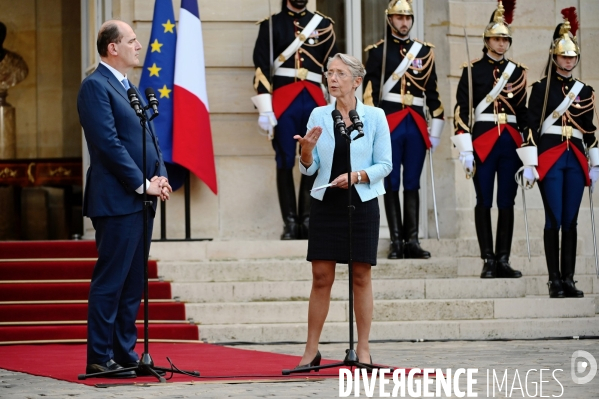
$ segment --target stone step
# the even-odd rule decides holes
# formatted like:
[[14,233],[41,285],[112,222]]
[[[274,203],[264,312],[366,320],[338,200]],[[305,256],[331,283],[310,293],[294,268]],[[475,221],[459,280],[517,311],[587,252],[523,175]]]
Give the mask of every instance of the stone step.
[[[510,263],[513,268],[522,272],[524,276],[538,276],[547,277],[548,275],[545,257],[544,256],[532,256],[530,262],[527,256],[516,256],[510,258]],[[458,269],[459,276],[479,276],[481,272],[483,264],[482,258],[475,261],[470,258],[460,258]],[[596,275],[595,265],[595,261],[594,257],[584,256],[577,256],[576,265],[576,278],[580,275]]]
[[[188,282],[263,281],[296,281],[311,280],[312,276],[310,263],[304,260],[296,259],[269,259],[259,260],[252,259],[248,260],[220,261],[160,261],[158,268],[160,276],[169,281]],[[450,278],[465,277],[479,277],[482,267],[482,260],[469,257],[453,258],[434,257],[426,260],[412,259],[391,260],[385,259],[378,259],[377,266],[372,269],[373,279]],[[527,257],[511,257],[511,263],[514,268],[522,271],[525,276],[548,276],[544,257],[532,257],[530,263]],[[594,258],[586,257],[577,257],[576,276],[589,275],[595,275]],[[349,271],[345,265],[339,265],[336,269],[336,279],[346,279]]]
[[[153,259],[164,261],[183,260],[222,260],[245,259],[267,259],[280,258],[285,259],[294,258],[305,259],[307,250],[307,240],[282,241],[278,240],[251,240],[241,241],[230,241],[158,242],[153,242],[151,246],[150,255]],[[425,239],[421,241],[422,246],[431,252],[434,257],[478,257],[480,252],[477,240],[472,238],[464,239]],[[512,246],[512,256],[527,256],[527,246],[525,238],[514,238]],[[544,256],[543,239],[538,237],[530,237],[531,256]],[[378,249],[378,255],[381,259],[386,257],[389,244],[388,239],[380,239]],[[578,249],[582,248],[583,241],[579,239]]]
[[[595,298],[570,298],[559,300],[537,297],[518,298],[431,300],[377,300],[374,304],[373,321],[455,320],[502,319],[590,317],[596,314]],[[295,301],[293,302],[205,303],[189,303],[185,304],[187,317],[192,318],[194,322],[203,326],[218,324],[307,323],[308,301]],[[349,318],[349,301],[331,301],[327,322],[347,322]]]
[[[526,283],[526,291],[527,295],[548,295],[548,289],[547,285],[548,279],[546,276],[531,276],[522,278]],[[599,280],[593,275],[576,275],[575,278],[577,288],[581,290],[586,294],[599,294]]]
[[[596,336],[599,330],[599,315],[589,317],[567,318],[460,320],[392,321],[373,321],[369,340],[478,340],[501,339],[536,339],[557,337]],[[307,323],[299,323],[227,324],[199,326],[201,339],[210,342],[299,342],[305,342],[307,334]],[[348,322],[326,322],[319,342],[348,342],[349,338]],[[357,333],[354,326],[354,339],[357,339]]]
[[[455,279],[395,279],[373,280],[374,299],[468,299],[491,298],[516,298],[526,296],[527,282],[526,278],[516,279],[493,279],[465,278]],[[249,302],[294,301],[308,300],[311,287],[311,280],[303,281],[289,281],[284,283],[267,281],[249,282],[199,282],[193,283],[175,282],[171,284],[173,295],[182,301],[190,303]],[[348,298],[348,280],[337,280],[333,286],[331,296],[332,300],[344,300]]]

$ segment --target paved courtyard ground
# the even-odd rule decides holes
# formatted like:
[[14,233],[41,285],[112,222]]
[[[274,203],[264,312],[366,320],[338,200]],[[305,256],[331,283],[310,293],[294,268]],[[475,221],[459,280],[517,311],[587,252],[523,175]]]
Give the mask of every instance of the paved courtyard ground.
[[[571,340],[506,341],[400,342],[371,343],[371,351],[374,362],[405,367],[432,368],[451,369],[452,374],[458,369],[479,369],[472,377],[478,381],[472,387],[478,398],[506,398],[559,397],[567,399],[599,399],[599,375],[586,384],[576,384],[571,373],[572,365],[576,368],[574,377],[582,378],[590,373],[593,361],[580,356],[572,363],[572,355],[578,351],[584,351],[599,360],[599,340]],[[340,381],[336,378],[321,381],[230,384],[220,383],[174,384],[97,388],[14,372],[0,369],[0,398],[99,398],[275,398],[335,398],[340,396]],[[304,345],[295,344],[277,345],[241,346],[250,349],[300,355]],[[327,344],[320,347],[323,357],[337,359],[343,358],[347,344]],[[391,396],[394,387],[392,376],[386,376],[391,380],[385,387],[385,392]],[[459,388],[466,394],[466,374],[460,376]],[[381,397],[378,380],[372,397]],[[459,393],[453,391],[453,396],[443,394],[435,397],[458,397]],[[359,397],[367,397],[362,384]],[[430,385],[429,391],[435,393],[435,380]],[[356,397],[353,388],[349,397]],[[494,373],[498,382],[493,383]],[[411,397],[406,389],[405,397]],[[487,374],[490,380],[487,384]]]

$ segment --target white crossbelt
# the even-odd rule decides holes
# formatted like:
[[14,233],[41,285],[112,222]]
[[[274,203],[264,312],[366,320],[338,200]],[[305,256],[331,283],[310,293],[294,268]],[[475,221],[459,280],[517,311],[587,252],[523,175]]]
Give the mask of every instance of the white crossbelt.
[[[402,95],[395,93],[387,93],[383,96],[383,100],[404,104],[403,98]],[[420,106],[424,106],[424,98],[418,97],[413,97],[412,101],[412,105]]]
[[273,67],[275,71],[280,68],[282,64],[294,54],[304,43],[316,29],[317,27],[323,19],[323,17],[317,14],[315,14],[306,26],[301,32],[294,40],[274,61]]
[[322,75],[317,73],[311,72],[303,68],[297,69],[283,67],[279,67],[276,71],[274,75],[276,76],[280,76],[297,78],[303,80],[309,80],[319,84],[323,83],[322,82]]
[[[561,126],[551,126],[544,131],[543,134],[549,134],[562,135],[563,131]],[[579,139],[583,140],[583,135],[581,131],[573,128],[572,131],[572,136]]]
[[580,92],[584,86],[584,84],[578,81],[576,81],[569,93],[566,96],[558,106],[545,120],[542,125],[541,132],[545,132],[548,128],[552,127],[557,120],[566,112]]
[[[476,115],[475,120],[477,122],[492,122],[497,123],[497,115],[493,114],[489,114],[485,113],[485,114]],[[507,115],[507,122],[510,123],[517,123],[517,119],[515,115]]]
[[385,81],[382,92],[383,94],[382,98],[384,99],[385,97],[393,88],[396,85],[407,70],[412,62],[418,54],[421,48],[422,48],[422,44],[418,42],[413,42],[412,46],[402,61],[394,71],[390,77]]
[[500,78],[492,89],[475,108],[475,120],[477,120],[478,116],[483,114],[484,110],[496,99],[503,89],[517,66],[513,62],[509,61]]

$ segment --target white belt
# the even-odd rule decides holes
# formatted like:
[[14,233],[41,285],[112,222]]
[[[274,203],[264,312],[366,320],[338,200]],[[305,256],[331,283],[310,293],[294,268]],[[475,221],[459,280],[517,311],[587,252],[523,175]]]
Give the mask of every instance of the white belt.
[[420,106],[424,106],[424,99],[419,97],[415,97],[409,94],[403,96],[399,94],[395,93],[387,93],[383,96],[383,100],[399,103],[409,106],[413,105]]
[[[493,114],[484,113],[484,114],[477,115],[475,119],[476,122],[492,122],[497,123],[498,117],[497,115]],[[517,123],[517,119],[515,115],[506,115],[506,121],[509,123]]]
[[[561,126],[550,126],[548,129],[543,132],[543,134],[550,134],[561,135],[563,134],[563,130]],[[583,135],[581,131],[577,129],[572,128],[572,136],[579,139],[583,140]]]
[[322,85],[322,75],[317,73],[311,72],[304,68],[295,69],[291,68],[281,67],[275,71],[275,76],[280,76],[296,78],[303,80],[309,80]]

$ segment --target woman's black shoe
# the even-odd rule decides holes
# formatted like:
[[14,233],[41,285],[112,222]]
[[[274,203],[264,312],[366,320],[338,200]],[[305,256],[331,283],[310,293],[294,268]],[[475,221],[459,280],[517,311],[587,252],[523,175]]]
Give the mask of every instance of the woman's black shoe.
[[[317,351],[317,353],[313,360],[309,363],[304,365],[298,365],[298,366],[293,369],[295,370],[300,370],[305,369],[310,367],[319,366],[321,362],[321,355],[319,351]],[[310,372],[310,370],[306,370],[302,372]]]

